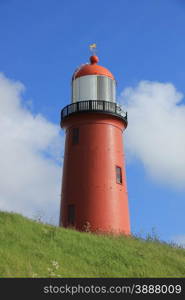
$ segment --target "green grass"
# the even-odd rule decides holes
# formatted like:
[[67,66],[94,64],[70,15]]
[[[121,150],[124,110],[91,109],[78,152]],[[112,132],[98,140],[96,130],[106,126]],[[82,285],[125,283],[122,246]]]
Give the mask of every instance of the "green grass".
[[118,237],[101,235],[97,235],[89,233],[81,233],[74,230],[60,228],[53,226],[40,223],[26,218],[18,214],[0,212],[0,277],[185,277],[185,249],[160,242],[155,239],[146,241],[135,237],[128,237],[122,236]]

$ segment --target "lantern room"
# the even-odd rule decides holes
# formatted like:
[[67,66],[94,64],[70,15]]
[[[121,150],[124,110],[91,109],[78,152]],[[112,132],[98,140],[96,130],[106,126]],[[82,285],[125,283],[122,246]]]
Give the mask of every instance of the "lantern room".
[[75,103],[81,101],[98,100],[102,101],[116,102],[116,83],[114,77],[110,71],[104,67],[97,64],[99,60],[97,56],[94,55],[90,57],[90,63],[82,65],[78,68],[75,71],[72,78],[72,103]]

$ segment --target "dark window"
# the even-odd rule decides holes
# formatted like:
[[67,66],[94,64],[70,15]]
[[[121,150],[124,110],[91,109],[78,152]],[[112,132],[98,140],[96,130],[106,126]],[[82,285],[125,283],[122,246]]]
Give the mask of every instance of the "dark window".
[[71,204],[69,205],[68,206],[68,225],[70,225],[74,226],[75,222],[75,205]]
[[120,184],[122,184],[122,171],[120,167],[116,166],[116,182]]
[[72,135],[72,141],[73,145],[80,143],[79,142],[79,128],[73,128]]

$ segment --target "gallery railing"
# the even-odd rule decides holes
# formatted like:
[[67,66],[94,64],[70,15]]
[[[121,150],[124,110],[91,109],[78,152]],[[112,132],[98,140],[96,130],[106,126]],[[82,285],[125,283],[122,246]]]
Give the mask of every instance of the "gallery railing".
[[81,101],[68,105],[62,109],[61,114],[61,123],[62,121],[62,120],[72,114],[78,113],[81,112],[95,112],[112,114],[118,117],[123,119],[126,123],[127,125],[127,112],[125,112],[119,104],[112,102],[100,100],[90,100],[86,101]]

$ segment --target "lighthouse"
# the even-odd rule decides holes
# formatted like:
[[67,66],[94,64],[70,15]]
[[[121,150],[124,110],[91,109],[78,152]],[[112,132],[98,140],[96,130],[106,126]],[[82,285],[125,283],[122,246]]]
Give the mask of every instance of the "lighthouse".
[[106,68],[98,64],[99,60],[96,55],[92,55],[88,64],[81,65],[74,73],[72,77],[72,90],[71,103],[63,108],[61,112],[61,126],[65,131],[65,148],[63,170],[61,196],[60,221],[60,226],[71,227],[81,231],[86,231],[108,233],[130,235],[130,228],[127,187],[126,181],[125,160],[123,142],[123,133],[127,126],[127,115],[116,101],[116,82],[112,73]]

